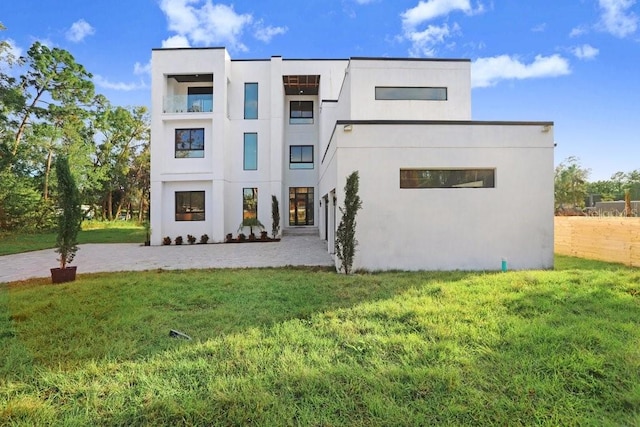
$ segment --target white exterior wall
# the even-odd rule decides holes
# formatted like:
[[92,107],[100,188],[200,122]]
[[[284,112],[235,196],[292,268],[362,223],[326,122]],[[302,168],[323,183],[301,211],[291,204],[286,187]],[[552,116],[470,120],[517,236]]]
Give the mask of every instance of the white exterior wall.
[[[344,201],[343,189],[346,176],[356,169],[360,175],[360,195],[364,205],[357,218],[357,238],[359,242],[353,267],[371,270],[399,269],[408,270],[499,270],[503,256],[511,269],[548,268],[553,267],[553,133],[540,124],[523,125],[447,124],[401,125],[395,126],[354,124],[351,132],[337,131],[337,189],[338,205],[342,206]],[[430,169],[449,168],[496,168],[495,188],[420,189],[400,189],[400,168]]]
[[[470,62],[454,60],[392,60],[352,59],[349,67],[350,81],[349,91],[350,103],[350,117],[341,119],[362,120],[471,120]],[[444,101],[407,100],[375,100],[375,86],[406,87],[446,87],[448,100]]]

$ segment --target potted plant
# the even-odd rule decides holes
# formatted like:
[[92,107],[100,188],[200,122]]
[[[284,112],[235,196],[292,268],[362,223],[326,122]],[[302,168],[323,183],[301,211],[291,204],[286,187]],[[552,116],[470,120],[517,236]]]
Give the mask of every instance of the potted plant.
[[183,241],[183,240],[182,236],[177,236],[175,239],[175,244],[178,245],[182,245]]
[[188,234],[187,236],[187,240],[190,245],[193,245],[196,241],[196,240],[195,236]]
[[228,243],[232,243],[233,241],[233,237],[232,233],[227,233],[229,234],[226,234],[225,238],[225,242]]
[[168,236],[167,236],[163,238],[163,245],[171,245],[172,239]]
[[67,264],[72,262],[78,249],[77,242],[77,235],[81,227],[82,213],[79,192],[70,170],[67,157],[60,155],[56,157],[55,165],[57,176],[60,207],[60,214],[58,217],[58,231],[55,252],[59,254],[60,267],[51,269],[51,275],[52,283],[63,283],[75,280],[77,266],[67,266]]
[[200,238],[199,244],[206,244],[208,242],[209,238],[210,237],[206,234],[203,234]]

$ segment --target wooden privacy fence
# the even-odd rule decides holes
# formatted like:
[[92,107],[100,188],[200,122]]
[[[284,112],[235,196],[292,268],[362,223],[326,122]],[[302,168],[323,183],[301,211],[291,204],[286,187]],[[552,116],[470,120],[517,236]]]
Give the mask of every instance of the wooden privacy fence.
[[554,247],[555,252],[559,254],[618,263],[622,263],[629,266],[640,267],[640,218],[636,217],[627,218],[623,217],[554,217],[555,226]]

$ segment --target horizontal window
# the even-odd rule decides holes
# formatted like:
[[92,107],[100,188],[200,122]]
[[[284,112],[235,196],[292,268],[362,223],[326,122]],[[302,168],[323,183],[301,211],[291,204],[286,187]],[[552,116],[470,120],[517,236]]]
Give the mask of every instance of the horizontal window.
[[205,191],[182,191],[180,192],[175,192],[175,201],[176,205],[175,212],[175,221],[205,221]]
[[313,101],[290,101],[290,115],[289,124],[313,124]]
[[436,100],[440,101],[447,100],[447,87],[375,87],[375,100]]
[[495,169],[400,169],[400,188],[495,188]]
[[314,165],[314,149],[313,145],[291,145],[290,148],[290,169],[313,169]]
[[175,158],[204,158],[204,129],[175,129]]

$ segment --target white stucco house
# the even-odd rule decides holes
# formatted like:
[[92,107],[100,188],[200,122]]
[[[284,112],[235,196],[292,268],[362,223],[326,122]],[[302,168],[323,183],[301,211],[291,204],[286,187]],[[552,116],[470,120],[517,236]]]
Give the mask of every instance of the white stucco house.
[[497,270],[505,258],[510,269],[549,268],[553,266],[553,122],[472,121],[471,112],[470,60],[370,58],[291,60],[277,56],[255,60],[232,60],[225,48],[154,49],[152,53],[151,190],[152,245],[160,245],[163,236],[209,235],[214,242],[223,242],[227,233],[235,233],[243,218],[256,217],[270,229],[272,194],[279,199],[282,230],[304,227],[314,229],[332,254],[346,176],[358,170],[363,208],[358,214],[357,238],[359,242],[353,268],[358,269],[440,270],[444,269]]

